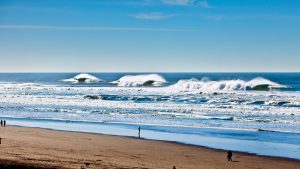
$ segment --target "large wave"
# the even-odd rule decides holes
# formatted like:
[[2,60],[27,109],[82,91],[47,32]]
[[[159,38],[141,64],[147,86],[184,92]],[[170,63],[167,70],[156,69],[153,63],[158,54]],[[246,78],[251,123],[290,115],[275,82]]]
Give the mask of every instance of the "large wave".
[[120,79],[113,82],[112,83],[116,84],[119,86],[129,87],[144,86],[160,86],[167,82],[166,81],[163,77],[157,74],[146,74],[144,75],[127,75],[120,78]]
[[87,74],[84,73],[80,74],[72,78],[68,79],[61,80],[64,82],[79,83],[93,83],[101,81],[102,80],[94,76]]
[[241,79],[233,80],[229,80],[211,81],[206,79],[202,80],[194,79],[182,80],[180,80],[175,84],[172,86],[176,88],[184,90],[188,89],[188,90],[192,89],[209,90],[270,90],[274,88],[286,88],[286,86],[284,86],[269,80],[261,77],[257,77],[249,81],[239,80]]

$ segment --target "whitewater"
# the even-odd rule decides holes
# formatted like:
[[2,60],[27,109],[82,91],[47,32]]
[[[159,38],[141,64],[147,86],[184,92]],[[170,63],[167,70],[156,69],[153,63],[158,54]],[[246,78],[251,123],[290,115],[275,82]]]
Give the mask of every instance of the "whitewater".
[[[159,138],[167,134],[173,135],[168,140],[219,148],[216,144],[212,145],[198,141],[200,137],[208,136],[217,139],[234,139],[233,144],[237,140],[253,144],[253,140],[277,144],[272,145],[283,151],[280,147],[286,144],[299,147],[300,141],[297,141],[300,131],[300,74],[251,74],[193,73],[187,74],[137,73],[57,73],[41,74],[0,74],[0,117],[16,125],[55,128],[53,129],[74,130],[66,126],[74,126],[77,130],[89,132],[94,131],[96,127],[98,132],[105,134],[131,135],[136,126],[143,126],[147,131],[147,137],[153,139]],[[258,153],[266,155],[274,155],[269,152],[263,152],[256,150],[241,150],[237,147],[236,150]],[[177,136],[182,134],[195,139],[187,140]],[[99,129],[99,125],[110,125],[108,130]],[[298,158],[297,152],[285,157]],[[131,130],[126,132],[116,132],[122,130]],[[282,140],[282,134],[288,139]],[[273,133],[270,137],[268,133]]]

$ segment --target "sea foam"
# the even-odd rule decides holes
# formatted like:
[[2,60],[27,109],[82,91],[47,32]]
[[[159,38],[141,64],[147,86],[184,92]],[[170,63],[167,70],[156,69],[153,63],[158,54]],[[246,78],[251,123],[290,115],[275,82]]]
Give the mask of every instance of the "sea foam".
[[259,77],[249,81],[239,80],[240,79],[234,80],[230,80],[210,81],[206,79],[204,80],[199,80],[194,78],[185,80],[180,80],[175,84],[171,87],[173,87],[177,89],[187,90],[185,89],[191,90],[195,89],[206,90],[270,90],[273,88],[285,88],[286,86],[281,85],[264,78]]

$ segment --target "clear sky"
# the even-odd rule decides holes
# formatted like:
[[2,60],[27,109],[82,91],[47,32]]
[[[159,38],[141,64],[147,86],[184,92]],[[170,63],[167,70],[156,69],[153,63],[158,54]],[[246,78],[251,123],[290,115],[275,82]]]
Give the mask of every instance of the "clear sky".
[[122,72],[204,72],[241,71],[245,72],[274,71],[300,71],[300,0],[294,0],[25,0],[0,0],[0,72]]

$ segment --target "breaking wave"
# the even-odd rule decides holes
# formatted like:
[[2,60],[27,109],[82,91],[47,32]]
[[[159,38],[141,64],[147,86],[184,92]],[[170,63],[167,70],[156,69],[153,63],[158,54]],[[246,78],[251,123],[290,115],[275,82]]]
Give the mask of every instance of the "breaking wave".
[[94,76],[87,74],[83,73],[81,74],[80,74],[72,78],[68,79],[60,80],[64,82],[79,83],[95,83],[100,81],[102,80]]
[[163,77],[157,74],[148,74],[144,75],[127,75],[122,77],[118,80],[111,82],[113,83],[119,85],[117,86],[128,87],[145,86],[160,86],[167,82]]
[[194,78],[186,80],[180,80],[175,84],[172,86],[175,88],[185,90],[197,89],[204,90],[265,90],[263,91],[271,90],[275,88],[286,88],[286,86],[281,85],[264,78],[259,77],[253,79],[249,81],[239,80],[241,79],[233,80],[229,80],[211,81],[206,79],[202,80],[199,80]]

